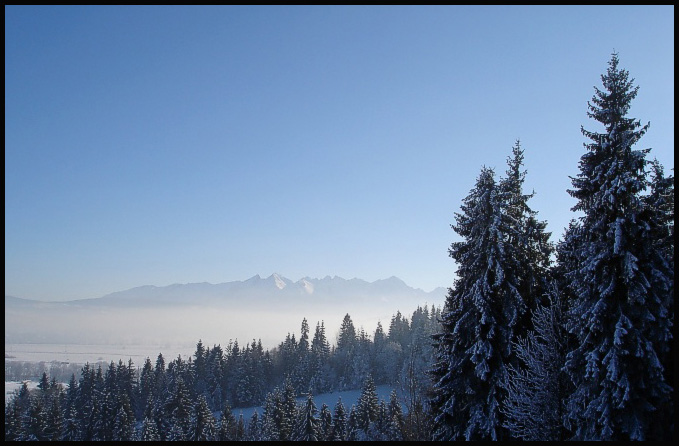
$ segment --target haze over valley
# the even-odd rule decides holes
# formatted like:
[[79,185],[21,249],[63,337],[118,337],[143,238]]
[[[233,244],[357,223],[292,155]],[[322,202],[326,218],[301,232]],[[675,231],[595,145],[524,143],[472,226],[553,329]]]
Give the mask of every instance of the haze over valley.
[[[430,292],[412,288],[396,277],[370,282],[355,278],[349,280],[336,276],[319,279],[306,277],[296,282],[277,274],[264,278],[258,275],[246,280],[215,284],[205,283],[176,284],[165,286],[142,286],[96,298],[59,302],[43,302],[5,295],[5,344],[39,343],[50,344],[98,344],[124,346],[144,345],[162,347],[192,347],[201,338],[206,345],[227,343],[236,339],[241,343],[261,339],[265,348],[272,348],[282,341],[288,333],[298,333],[303,317],[312,327],[323,320],[330,342],[334,343],[342,319],[348,312],[357,327],[371,334],[379,321],[387,328],[392,316],[398,311],[407,315],[418,306],[431,305],[441,306],[445,298],[446,288],[438,288]],[[150,350],[151,356],[158,353]]]

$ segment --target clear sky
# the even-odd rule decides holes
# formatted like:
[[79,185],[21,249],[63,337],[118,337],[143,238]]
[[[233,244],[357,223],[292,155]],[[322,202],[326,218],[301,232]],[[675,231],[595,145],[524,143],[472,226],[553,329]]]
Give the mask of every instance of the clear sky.
[[424,291],[453,284],[455,265],[446,250],[457,237],[450,225],[484,164],[503,176],[513,143],[519,137],[525,150],[526,186],[537,194],[530,202],[557,241],[571,218],[574,201],[566,192],[584,149],[580,127],[602,130],[586,116],[587,106],[614,50],[641,89],[629,115],[652,124],[637,148],[649,147],[668,172],[674,165],[674,6],[471,7],[467,6],[415,7],[315,6],[305,7],[53,7],[5,6],[5,294],[44,301],[89,298],[137,286],[195,282],[221,283],[276,272],[293,280],[330,275],[374,281],[394,275]]

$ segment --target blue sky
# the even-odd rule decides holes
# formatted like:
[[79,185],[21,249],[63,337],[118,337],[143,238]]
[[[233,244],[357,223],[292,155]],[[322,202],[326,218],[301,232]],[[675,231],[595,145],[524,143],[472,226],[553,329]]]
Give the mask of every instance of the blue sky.
[[415,7],[316,6],[304,7],[51,7],[5,6],[5,294],[42,300],[90,298],[137,286],[195,282],[219,283],[277,272],[293,280],[330,275],[373,281],[394,275],[424,291],[453,284],[455,265],[446,250],[457,237],[450,225],[484,164],[503,174],[512,145],[519,137],[525,150],[526,186],[537,194],[530,202],[557,241],[571,217],[574,201],[566,192],[584,149],[580,127],[601,130],[586,114],[588,103],[614,49],[640,89],[629,115],[652,124],[637,148],[649,147],[667,170],[674,167],[674,6],[471,7],[467,6]]

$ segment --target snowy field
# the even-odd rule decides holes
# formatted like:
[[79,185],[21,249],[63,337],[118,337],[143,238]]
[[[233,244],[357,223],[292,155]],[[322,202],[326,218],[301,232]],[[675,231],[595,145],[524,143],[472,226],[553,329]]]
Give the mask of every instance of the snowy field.
[[131,358],[135,365],[139,367],[143,366],[145,360],[148,356],[154,365],[158,354],[162,353],[167,363],[181,354],[185,360],[195,352],[195,346],[149,345],[105,345],[85,344],[81,345],[73,344],[5,344],[5,360],[32,362],[47,362],[55,361],[80,364],[91,363],[102,361],[108,362],[112,361],[116,363],[121,359],[126,363]]
[[[5,381],[5,402],[9,401],[10,397],[13,395],[16,390],[20,389],[22,382],[9,382]],[[27,381],[28,388],[31,389],[37,388],[37,382],[31,381]]]

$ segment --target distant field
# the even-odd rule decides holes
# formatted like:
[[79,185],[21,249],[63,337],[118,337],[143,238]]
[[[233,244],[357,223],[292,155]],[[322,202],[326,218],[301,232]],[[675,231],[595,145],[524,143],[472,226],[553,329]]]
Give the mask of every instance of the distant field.
[[196,346],[146,345],[107,345],[85,344],[81,345],[75,344],[5,344],[5,361],[46,362],[56,361],[79,364],[114,361],[116,364],[121,358],[125,363],[131,358],[136,365],[141,367],[148,356],[154,364],[159,352],[165,357],[166,363],[175,358],[180,354],[186,359],[193,354]]

